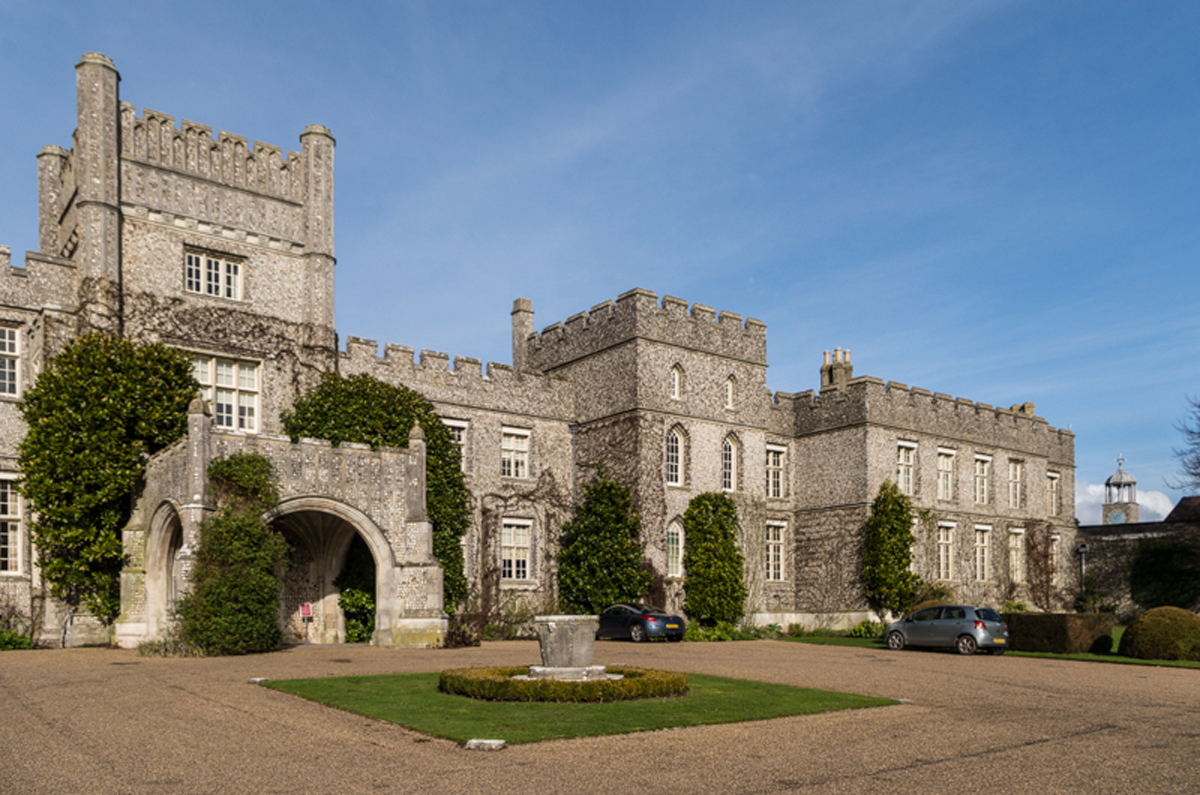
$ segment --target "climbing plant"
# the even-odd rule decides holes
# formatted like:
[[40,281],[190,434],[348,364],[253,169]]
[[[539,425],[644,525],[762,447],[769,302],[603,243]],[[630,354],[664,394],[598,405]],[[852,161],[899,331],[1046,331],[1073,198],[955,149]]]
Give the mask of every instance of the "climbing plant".
[[920,578],[910,570],[915,537],[912,531],[914,514],[911,502],[891,481],[884,481],[871,507],[863,541],[863,568],[862,572],[865,596],[870,607],[882,617],[885,612],[900,614],[911,608],[922,583]]
[[744,558],[738,545],[736,505],[727,494],[705,493],[692,498],[684,517],[685,542],[683,563],[686,574],[684,584],[685,598],[684,609],[689,618],[705,626],[714,626],[719,622],[735,622],[743,616],[747,590],[744,580]]
[[614,603],[639,601],[652,583],[652,574],[642,568],[644,545],[640,540],[641,522],[632,504],[630,489],[611,479],[601,464],[595,481],[584,488],[584,498],[573,519],[563,525],[558,570],[559,596],[568,608],[582,614],[595,614]]
[[444,601],[451,611],[467,596],[461,541],[470,524],[469,495],[464,484],[459,454],[449,431],[434,411],[432,404],[417,392],[400,385],[389,385],[365,373],[346,377],[327,373],[315,389],[297,398],[282,418],[284,430],[295,441],[303,437],[329,440],[336,446],[343,442],[366,443],[373,449],[383,446],[407,448],[409,431],[418,423],[426,437],[427,510],[433,526],[433,552],[444,571]]
[[191,591],[182,597],[178,606],[180,639],[210,655],[236,655],[269,651],[278,647],[282,639],[278,618],[282,582],[278,576],[287,558],[288,544],[264,519],[264,514],[278,503],[278,495],[270,462],[259,454],[241,453],[212,462],[207,470],[218,511],[201,525]]
[[110,623],[119,612],[119,574],[124,561],[120,533],[130,516],[133,494],[144,474],[147,457],[185,435],[187,405],[198,389],[187,353],[158,344],[141,345],[113,335],[93,334],[69,342],[25,394],[19,406],[29,429],[20,445],[18,463],[23,475],[19,488],[35,518],[30,527],[39,556],[39,567],[53,594],[73,607],[82,604],[97,618]]

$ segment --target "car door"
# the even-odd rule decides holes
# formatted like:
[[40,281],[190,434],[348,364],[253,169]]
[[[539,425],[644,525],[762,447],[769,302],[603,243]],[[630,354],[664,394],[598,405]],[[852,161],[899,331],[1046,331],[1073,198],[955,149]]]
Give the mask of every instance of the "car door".
[[929,607],[921,610],[911,615],[905,621],[905,634],[908,645],[930,645],[933,634],[933,626],[940,615],[941,607]]
[[938,646],[951,646],[961,633],[966,617],[966,610],[962,607],[943,607],[940,616],[930,623],[928,644]]
[[600,615],[599,635],[601,638],[624,637],[628,635],[628,629],[629,619],[633,612],[629,607],[622,605],[615,605],[604,610]]

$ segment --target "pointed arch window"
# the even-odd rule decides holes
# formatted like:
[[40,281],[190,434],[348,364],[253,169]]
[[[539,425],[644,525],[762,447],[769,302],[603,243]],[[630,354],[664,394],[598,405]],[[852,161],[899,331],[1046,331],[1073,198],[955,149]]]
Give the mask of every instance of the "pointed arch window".
[[665,453],[665,472],[667,485],[676,486],[681,486],[683,482],[682,475],[683,447],[683,439],[679,429],[673,428],[667,431]]
[[683,571],[684,528],[677,518],[668,525],[666,538],[667,544],[667,576],[673,578],[682,578]]
[[730,492],[735,491],[737,487],[737,444],[731,437],[727,437],[722,441],[721,478],[721,487],[723,491]]
[[670,397],[673,401],[682,399],[683,379],[683,374],[682,369],[678,364],[671,368],[670,377]]
[[734,377],[730,376],[725,383],[725,408],[731,410],[735,408],[736,386],[736,380]]

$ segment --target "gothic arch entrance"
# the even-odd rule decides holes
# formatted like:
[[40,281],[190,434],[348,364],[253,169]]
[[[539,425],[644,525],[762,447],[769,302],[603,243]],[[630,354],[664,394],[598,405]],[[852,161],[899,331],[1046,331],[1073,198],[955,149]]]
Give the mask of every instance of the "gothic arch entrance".
[[186,586],[189,551],[185,549],[183,526],[177,506],[168,500],[160,505],[153,515],[147,540],[145,565],[146,625],[147,637],[162,637],[172,622],[176,602]]
[[[385,537],[367,516],[346,504],[328,498],[311,496],[288,499],[268,516],[272,524],[287,540],[292,548],[289,568],[283,574],[280,623],[287,640],[320,643],[339,643],[346,639],[342,612],[338,605],[340,590],[334,584],[345,563],[348,550],[356,537],[362,537],[374,560],[376,576],[375,587],[377,598],[388,593],[395,561]],[[312,618],[310,622],[303,621],[301,609],[305,603],[312,605]],[[377,627],[380,613],[377,609]]]

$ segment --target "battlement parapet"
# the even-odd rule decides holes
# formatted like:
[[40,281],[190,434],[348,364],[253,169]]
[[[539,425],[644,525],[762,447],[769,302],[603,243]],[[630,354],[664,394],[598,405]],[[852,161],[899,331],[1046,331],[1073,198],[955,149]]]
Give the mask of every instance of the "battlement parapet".
[[787,397],[794,408],[798,433],[809,433],[835,429],[854,421],[900,428],[941,438],[967,440],[979,445],[1038,452],[1056,460],[1073,462],[1074,433],[1051,427],[1045,419],[1035,415],[1033,403],[1018,404],[1009,409],[891,381],[885,382],[870,375],[853,378],[845,387],[816,394],[809,392]]
[[289,151],[285,156],[280,147],[257,141],[250,148],[245,137],[219,130],[214,139],[212,128],[186,119],[177,128],[173,116],[146,108],[140,118],[133,103],[120,102],[121,138],[121,157],[172,170],[220,184],[287,201],[302,203],[304,194],[304,176],[299,152]]
[[413,347],[389,343],[384,346],[384,355],[379,357],[377,341],[350,336],[346,338],[345,351],[339,354],[339,371],[345,375],[365,373],[391,384],[400,384],[417,391],[436,404],[469,405],[501,411],[526,412],[549,416],[569,416],[574,407],[574,394],[572,385],[562,377],[527,372],[519,374],[509,365],[489,361],[485,367],[480,359],[423,349],[415,357]]
[[537,370],[551,370],[633,339],[644,339],[687,348],[760,365],[766,365],[766,324],[758,320],[699,304],[689,304],[685,300],[667,295],[660,300],[655,292],[637,288],[620,295],[615,301],[609,300],[531,334],[525,340],[525,364]]

